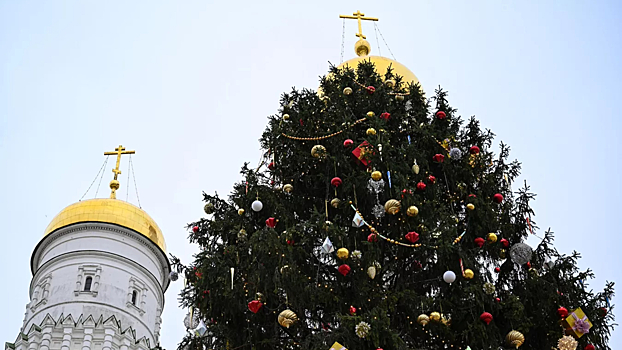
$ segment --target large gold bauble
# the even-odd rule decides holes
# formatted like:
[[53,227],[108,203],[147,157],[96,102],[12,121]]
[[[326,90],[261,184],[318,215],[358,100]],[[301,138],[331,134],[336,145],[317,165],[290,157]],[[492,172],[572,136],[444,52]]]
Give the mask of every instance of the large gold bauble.
[[343,93],[343,94],[348,95],[352,94],[353,90],[351,89],[353,88],[348,87],[344,88]]
[[391,199],[386,202],[384,207],[386,212],[392,215],[393,215],[397,214],[400,210],[400,203],[399,201],[394,199]]
[[337,253],[336,253],[338,258],[344,260],[348,259],[349,255],[349,252],[347,248],[342,248],[344,247],[337,249]]
[[468,210],[474,210],[475,208],[474,204],[470,203],[468,204],[466,205],[468,206],[466,206]]
[[508,333],[506,337],[506,341],[508,345],[513,346],[517,349],[524,343],[525,339],[523,334],[522,333],[515,330],[513,330]]
[[326,153],[326,148],[322,145],[314,145],[311,151],[311,155],[316,158],[321,158],[325,157]]
[[337,198],[333,198],[335,199],[332,199],[330,203],[332,207],[336,208],[340,205],[341,201],[341,200]]
[[407,215],[411,217],[417,216],[419,212],[418,208],[415,206],[410,206],[407,210]]
[[204,212],[207,214],[211,214],[213,213],[215,208],[214,209],[214,204],[210,203],[207,203],[204,207]]
[[371,178],[376,181],[380,181],[378,180],[382,179],[382,173],[379,171],[373,171],[371,174]]
[[242,216],[243,214],[244,216],[245,210],[241,208],[239,209],[238,210],[238,215]]
[[487,237],[487,241],[490,243],[495,243],[497,240],[497,235],[494,233],[489,233]]
[[376,135],[376,130],[373,128],[368,128],[370,129],[367,129],[366,133],[369,137],[370,136]]
[[293,185],[289,184],[285,184],[283,188],[284,191],[288,193],[291,193],[292,192],[294,188]]
[[287,309],[283,311],[278,315],[278,323],[282,326],[288,328],[298,321],[298,318],[296,314],[292,311],[288,309]]
[[464,275],[465,279],[469,280],[473,278],[474,277],[474,273],[471,269],[467,269],[464,271]]
[[441,316],[439,312],[432,312],[429,317],[430,319],[431,320],[437,322],[441,320]]
[[422,314],[418,316],[417,321],[417,322],[423,326],[427,325],[429,323],[430,319],[426,314]]

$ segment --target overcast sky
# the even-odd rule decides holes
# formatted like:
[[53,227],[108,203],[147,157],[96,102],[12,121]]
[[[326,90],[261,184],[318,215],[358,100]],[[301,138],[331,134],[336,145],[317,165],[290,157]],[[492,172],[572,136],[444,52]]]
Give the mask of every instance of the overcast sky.
[[[337,16],[358,10],[380,19],[378,25],[394,56],[417,75],[429,96],[438,85],[449,91],[450,103],[465,117],[475,115],[513,149],[511,156],[523,162],[523,176],[538,195],[534,204],[538,226],[556,231],[556,247],[567,254],[576,249],[584,254],[579,266],[593,269],[597,277],[588,287],[600,290],[606,280],[621,280],[620,196],[621,192],[620,121],[622,4],[615,1],[376,1],[174,1],[0,1],[0,182],[4,190],[0,200],[0,219],[4,250],[0,255],[2,287],[0,291],[0,341],[15,341],[29,300],[30,256],[50,220],[64,207],[79,200],[89,186],[104,160],[103,154],[120,144],[137,151],[133,159],[141,205],[157,222],[167,238],[168,250],[188,263],[195,248],[187,243],[185,224],[202,216],[201,191],[228,194],[244,162],[256,163],[260,156],[258,140],[269,116],[277,111],[280,94],[293,86],[314,88],[331,63],[340,63],[343,22]],[[185,312],[177,306],[176,296],[183,283],[179,281],[168,288],[162,326],[162,346],[173,350],[185,332],[182,322]],[[345,59],[353,57],[356,21],[346,21]],[[128,162],[123,160],[119,198],[126,198]],[[374,54],[379,52],[371,23],[363,23]],[[98,197],[106,197],[111,176],[110,161]],[[611,348],[622,348],[622,336],[614,333]],[[391,56],[380,38],[380,53]],[[129,202],[137,203],[134,191],[130,186]],[[534,247],[538,239],[528,241]]]

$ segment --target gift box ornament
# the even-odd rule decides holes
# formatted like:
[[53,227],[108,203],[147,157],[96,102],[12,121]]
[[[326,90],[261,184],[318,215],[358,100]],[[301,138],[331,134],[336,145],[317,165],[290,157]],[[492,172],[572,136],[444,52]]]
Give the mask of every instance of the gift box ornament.
[[587,317],[581,308],[577,308],[570,313],[562,322],[567,334],[571,334],[576,336],[578,338],[589,332],[590,328],[592,327],[592,323]]
[[352,153],[363,165],[367,166],[369,165],[371,161],[370,157],[374,154],[373,147],[366,141],[365,141],[357,147],[352,151]]

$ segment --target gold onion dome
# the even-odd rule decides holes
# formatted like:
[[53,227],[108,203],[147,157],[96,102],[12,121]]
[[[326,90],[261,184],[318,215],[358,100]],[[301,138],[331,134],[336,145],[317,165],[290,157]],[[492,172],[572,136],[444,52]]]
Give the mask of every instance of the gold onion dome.
[[337,67],[341,69],[347,66],[355,70],[362,61],[367,61],[371,62],[375,65],[376,71],[380,76],[384,77],[389,67],[391,68],[394,75],[398,75],[402,77],[402,82],[407,84],[411,82],[416,85],[419,81],[415,74],[402,64],[394,60],[380,56],[370,56],[371,46],[365,39],[359,39],[355,44],[355,52],[359,56],[344,62]]
[[163,234],[158,226],[152,218],[143,210],[127,202],[117,199],[100,198],[96,199],[87,200],[72,204],[65,208],[50,222],[45,231],[44,237],[59,229],[76,223],[97,222],[115,224],[130,229],[139,233],[146,237],[159,247],[164,252],[166,252],[166,245]]

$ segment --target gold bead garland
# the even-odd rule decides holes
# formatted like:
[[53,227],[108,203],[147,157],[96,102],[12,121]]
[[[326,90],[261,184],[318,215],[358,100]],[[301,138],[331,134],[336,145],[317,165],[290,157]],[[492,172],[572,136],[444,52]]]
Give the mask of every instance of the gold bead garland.
[[[301,141],[315,141],[324,140],[338,135],[342,133],[345,130],[341,130],[334,133],[328,135],[316,137],[297,137],[288,135],[284,133],[281,133],[281,135],[290,139]],[[349,126],[351,127],[360,123],[366,120],[368,118],[361,118]]]
[[[408,93],[403,93],[391,92],[387,92],[388,95],[403,96],[407,96],[410,94]],[[360,83],[355,80],[353,80],[354,83],[358,85],[364,89],[368,89],[366,88],[368,87]]]

